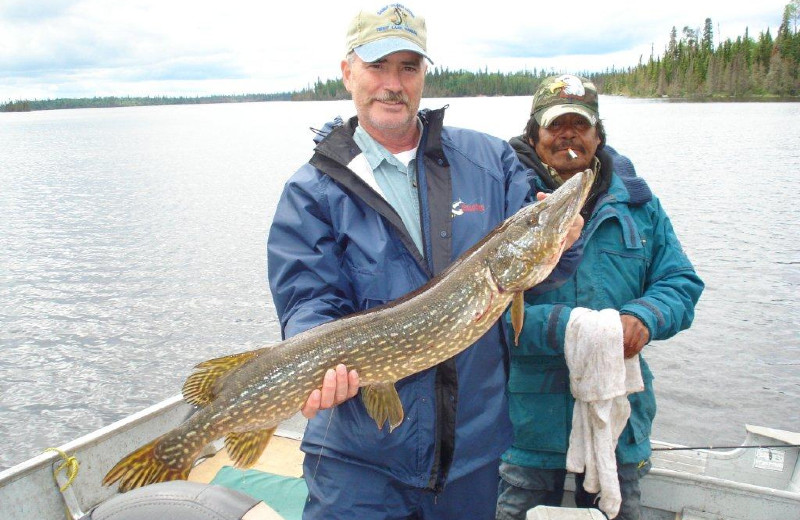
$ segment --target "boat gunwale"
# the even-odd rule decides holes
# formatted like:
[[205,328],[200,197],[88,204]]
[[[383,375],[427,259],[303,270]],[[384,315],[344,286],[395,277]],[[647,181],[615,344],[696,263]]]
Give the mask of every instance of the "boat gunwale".
[[[61,445],[57,449],[69,455],[79,452],[130,429],[140,424],[151,421],[155,416],[168,412],[181,405],[190,406],[183,401],[182,395],[178,394],[144,409],[127,416],[115,422]],[[40,454],[0,472],[0,487],[1,487],[45,466],[52,466],[61,456],[57,451],[45,451]]]

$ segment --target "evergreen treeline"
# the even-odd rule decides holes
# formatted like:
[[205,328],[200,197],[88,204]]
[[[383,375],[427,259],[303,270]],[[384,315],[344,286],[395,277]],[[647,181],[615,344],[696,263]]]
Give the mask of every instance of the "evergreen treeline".
[[68,109],[73,108],[98,108],[188,104],[232,103],[243,102],[291,100],[293,93],[276,93],[274,94],[218,95],[206,96],[182,97],[105,97],[83,98],[62,98],[50,100],[26,100],[9,102],[0,106],[0,112],[15,112],[37,110]]
[[800,95],[800,32],[796,29],[800,11],[800,0],[793,0],[784,9],[782,21],[774,40],[768,29],[756,39],[750,38],[748,30],[734,41],[728,39],[715,48],[713,44],[713,26],[710,18],[706,18],[702,30],[684,27],[679,40],[676,28],[672,28],[668,45],[661,57],[650,56],[648,62],[622,71],[613,70],[591,75],[601,93],[640,97],[719,98],[783,97]]
[[[508,74],[484,71],[474,72],[461,70],[453,71],[436,67],[426,75],[424,97],[464,97],[510,95],[530,95],[535,87],[543,78],[554,73],[553,71],[538,70],[512,73]],[[349,99],[350,95],[346,90],[341,79],[324,81],[318,80],[313,86],[292,95],[292,100],[330,100]]]
[[[729,39],[715,47],[712,21],[707,17],[702,30],[684,27],[680,39],[674,26],[671,31],[669,42],[662,56],[651,55],[647,62],[622,70],[611,69],[601,73],[589,74],[601,93],[636,97],[715,98],[787,97],[800,95],[800,35],[797,26],[800,15],[800,0],[792,0],[784,9],[782,21],[774,40],[768,29],[756,39],[750,38],[748,30],[734,41]],[[0,112],[77,108],[142,106],[149,105],[220,103],[286,100],[333,100],[350,98],[341,79],[317,82],[302,91],[271,94],[226,95],[187,97],[102,97],[78,99],[28,100],[13,101],[0,105]],[[424,93],[425,97],[449,97],[515,95],[531,95],[543,77],[557,73],[552,70],[538,70],[509,73],[441,69],[436,67],[428,72]]]

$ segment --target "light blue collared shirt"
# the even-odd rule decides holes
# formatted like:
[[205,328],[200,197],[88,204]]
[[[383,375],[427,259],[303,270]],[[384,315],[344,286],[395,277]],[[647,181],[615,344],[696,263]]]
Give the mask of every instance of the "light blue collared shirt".
[[[370,136],[362,127],[357,126],[353,138],[363,153],[372,170],[372,173],[384,199],[393,207],[402,220],[418,250],[424,256],[421,227],[416,165],[415,159],[417,148],[409,151],[393,154]],[[416,124],[420,125],[419,119]]]

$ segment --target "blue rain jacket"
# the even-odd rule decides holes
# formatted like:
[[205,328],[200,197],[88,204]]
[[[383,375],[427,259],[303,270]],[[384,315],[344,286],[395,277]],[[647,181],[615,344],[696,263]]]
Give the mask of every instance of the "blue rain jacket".
[[[582,234],[583,257],[575,273],[559,288],[542,293],[526,292],[524,324],[519,347],[511,347],[511,365],[508,389],[510,409],[515,437],[512,447],[503,455],[503,460],[523,466],[553,469],[565,467],[574,400],[569,389],[569,373],[564,355],[564,337],[571,310],[578,306],[597,310],[612,308],[639,318],[648,328],[651,340],[664,340],[689,327],[694,317],[694,309],[704,286],[682,248],[666,213],[643,179],[637,177],[629,160],[608,147],[597,152],[602,165],[601,174],[596,183],[604,185],[596,197],[591,216],[585,215],[586,220]],[[637,463],[650,457],[650,432],[656,409],[652,374],[644,358],[640,355],[645,391],[629,395],[631,416],[619,439],[616,453],[619,463]],[[518,138],[511,141],[524,162],[540,173],[531,178],[532,185],[548,192],[544,179],[548,178],[532,147]]]
[[[419,112],[423,128],[417,159],[424,257],[418,252],[395,210],[348,166],[362,153],[351,139],[357,119],[332,129],[318,145],[310,162],[299,169],[285,185],[268,238],[268,271],[270,286],[284,337],[292,336],[322,323],[389,302],[425,284],[530,199],[526,171],[507,142],[473,131],[442,126],[445,109]],[[301,450],[373,467],[411,486],[438,490],[448,480],[456,479],[497,460],[510,443],[512,434],[505,391],[508,363],[503,328],[499,323],[469,349],[436,367],[404,379],[396,384],[406,417],[395,431],[378,430],[359,397],[319,414],[308,423]]]

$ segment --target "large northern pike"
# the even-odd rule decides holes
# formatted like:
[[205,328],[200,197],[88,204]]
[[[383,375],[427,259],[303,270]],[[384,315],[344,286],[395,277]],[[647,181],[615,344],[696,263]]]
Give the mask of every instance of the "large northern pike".
[[359,373],[361,396],[369,414],[382,429],[388,419],[390,431],[403,421],[403,408],[393,383],[403,378],[429,368],[467,349],[495,323],[513,299],[512,322],[518,335],[522,325],[522,293],[547,278],[562,253],[567,232],[585,200],[594,177],[590,169],[576,175],[545,200],[525,207],[502,223],[442,273],[416,292],[377,308],[320,325],[272,346],[199,363],[182,388],[185,401],[203,407],[179,426],[121,459],[103,479],[106,486],[118,481],[122,491],[152,483],[187,478],[193,463],[207,444],[225,435],[225,447],[237,466],[250,466],[260,457],[278,424],[298,412],[314,388],[320,388],[326,370],[341,363]]

